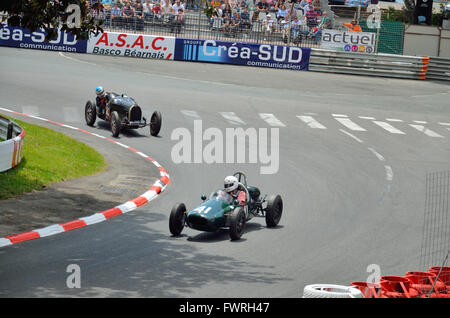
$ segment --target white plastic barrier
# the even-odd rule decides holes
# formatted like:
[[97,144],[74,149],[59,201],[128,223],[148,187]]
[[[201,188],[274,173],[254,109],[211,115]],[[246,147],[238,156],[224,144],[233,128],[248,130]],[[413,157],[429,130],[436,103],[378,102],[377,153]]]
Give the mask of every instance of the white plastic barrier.
[[[18,165],[21,161],[23,157],[23,153],[25,132],[22,128],[13,122],[5,118],[0,116],[0,136],[4,141],[0,143],[0,172],[8,170]],[[8,140],[8,126],[12,127],[12,132],[10,132],[12,138]]]
[[353,287],[337,285],[325,284],[315,284],[313,285],[308,285],[304,287],[303,298],[363,298],[361,291]]

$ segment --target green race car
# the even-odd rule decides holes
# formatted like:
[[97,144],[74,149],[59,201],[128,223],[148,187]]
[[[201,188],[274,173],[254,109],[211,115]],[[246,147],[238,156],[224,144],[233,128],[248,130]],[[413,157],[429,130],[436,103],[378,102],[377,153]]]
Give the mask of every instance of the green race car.
[[180,203],[175,204],[171,211],[169,221],[169,227],[170,231],[173,236],[179,236],[185,226],[201,231],[214,232],[223,228],[229,228],[229,232],[231,240],[236,240],[240,239],[245,230],[245,224],[254,217],[265,217],[267,227],[274,227],[278,225],[282,215],[283,203],[280,195],[272,195],[266,201],[266,196],[261,198],[259,189],[255,187],[247,185],[246,177],[243,172],[238,172],[234,174],[239,180],[240,189],[246,192],[247,202],[245,206],[240,206],[236,200],[228,193],[222,190],[218,190],[212,193],[207,201],[206,196],[202,196],[203,203],[194,209],[188,212],[184,204]]

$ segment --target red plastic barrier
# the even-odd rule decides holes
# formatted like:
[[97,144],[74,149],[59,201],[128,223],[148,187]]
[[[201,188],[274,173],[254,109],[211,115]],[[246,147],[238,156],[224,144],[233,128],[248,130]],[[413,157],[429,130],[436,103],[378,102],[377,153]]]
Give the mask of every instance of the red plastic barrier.
[[[450,290],[450,267],[446,266],[448,267],[442,267],[442,270],[439,276],[439,280],[440,280],[446,284],[448,290]],[[429,273],[431,273],[437,276],[439,273],[441,269],[441,266],[435,266],[429,268]]]
[[354,287],[358,289],[362,292],[364,298],[379,298],[381,294],[381,284],[362,282],[352,282],[349,286]]
[[411,282],[411,287],[415,289],[418,293],[423,295],[428,296],[433,289],[433,293],[445,293],[447,292],[445,283],[440,280],[433,274],[429,272],[423,272],[411,271],[407,272],[405,277]]
[[419,293],[415,289],[411,287],[411,282],[407,278],[399,276],[382,276],[380,279],[380,283],[382,290],[381,294],[381,298],[415,298],[419,297]]

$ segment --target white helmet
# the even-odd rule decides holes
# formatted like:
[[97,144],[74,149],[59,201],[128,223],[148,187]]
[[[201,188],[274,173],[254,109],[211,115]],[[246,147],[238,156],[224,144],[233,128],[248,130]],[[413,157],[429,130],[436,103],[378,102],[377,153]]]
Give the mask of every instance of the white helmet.
[[238,187],[238,183],[239,183],[237,178],[233,176],[227,176],[224,181],[224,190],[227,192],[231,192],[237,189]]

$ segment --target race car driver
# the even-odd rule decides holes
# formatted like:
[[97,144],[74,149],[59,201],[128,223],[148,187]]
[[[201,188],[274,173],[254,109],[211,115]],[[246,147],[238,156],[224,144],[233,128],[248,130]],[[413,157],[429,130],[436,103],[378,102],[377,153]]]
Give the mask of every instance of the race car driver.
[[247,201],[246,192],[239,189],[239,183],[238,179],[234,176],[227,176],[224,181],[224,191],[225,191],[232,196],[234,200],[237,200],[239,205],[243,207],[245,207]]
[[102,114],[105,115],[105,111],[106,113],[107,118],[109,114],[109,111],[106,106],[107,104],[107,95],[104,90],[102,86],[98,86],[97,88],[96,86],[96,95],[97,95],[96,99],[96,103],[97,105],[100,109]]

